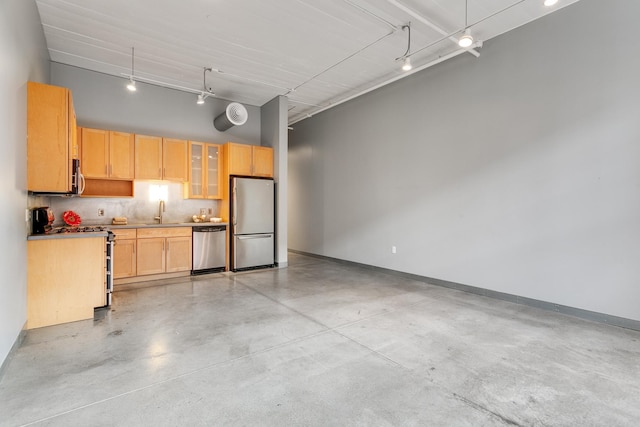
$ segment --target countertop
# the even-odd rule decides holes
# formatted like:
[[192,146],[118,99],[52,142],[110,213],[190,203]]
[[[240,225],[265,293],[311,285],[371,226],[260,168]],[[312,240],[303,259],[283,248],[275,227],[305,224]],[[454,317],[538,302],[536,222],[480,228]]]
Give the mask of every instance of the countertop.
[[165,223],[161,224],[157,223],[143,223],[137,224],[133,223],[125,225],[113,225],[109,224],[105,226],[111,229],[142,228],[148,228],[171,227],[188,227],[211,226],[228,226],[228,222],[202,222],[198,223],[192,222],[188,222],[184,223]]
[[[217,223],[213,222],[201,222],[199,223],[191,222],[185,223],[166,223],[160,224],[156,223],[146,224],[131,224],[123,225],[101,224],[86,224],[93,226],[103,226],[109,229],[127,229],[150,228],[188,227],[213,226],[228,226],[228,222],[221,222]],[[27,240],[40,240],[57,239],[80,238],[84,238],[107,237],[107,232],[68,232],[70,233],[42,234],[31,235],[27,236]]]
[[109,233],[105,232],[70,232],[66,233],[46,234],[34,234],[27,236],[27,240],[45,240],[58,239],[81,238],[86,238],[107,237]]

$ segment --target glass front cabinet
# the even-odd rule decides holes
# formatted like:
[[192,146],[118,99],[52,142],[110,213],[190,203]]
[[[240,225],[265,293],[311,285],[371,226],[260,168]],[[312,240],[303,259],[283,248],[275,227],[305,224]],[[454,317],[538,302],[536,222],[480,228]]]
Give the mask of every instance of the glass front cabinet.
[[221,186],[221,166],[222,162],[220,145],[216,144],[196,142],[189,142],[189,157],[190,161],[188,189],[187,197],[191,199],[219,199],[222,197]]

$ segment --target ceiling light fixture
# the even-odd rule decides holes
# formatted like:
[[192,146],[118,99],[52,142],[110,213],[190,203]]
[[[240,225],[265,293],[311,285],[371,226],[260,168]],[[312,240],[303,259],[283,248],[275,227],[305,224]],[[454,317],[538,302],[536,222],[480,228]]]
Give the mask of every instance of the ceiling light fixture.
[[403,64],[402,69],[404,71],[409,71],[412,69],[412,65],[409,57],[406,57]]
[[134,47],[132,47],[132,56],[131,60],[132,62],[131,73],[129,81],[126,87],[127,87],[128,90],[133,92],[137,90],[135,81],[134,80]]
[[468,0],[465,0],[465,29],[464,33],[460,38],[458,42],[459,46],[463,48],[468,48],[473,44],[474,40],[471,34],[470,29],[468,25]]
[[201,105],[205,103],[205,99],[209,96],[215,96],[215,92],[214,94],[211,87],[208,88],[206,82],[206,73],[207,71],[211,72],[213,68],[204,67],[203,74],[203,91],[198,95],[197,100],[197,105]]
[[408,32],[408,41],[407,48],[403,55],[395,59],[397,61],[401,59],[403,60],[402,71],[408,71],[412,69],[409,53],[411,44],[411,31],[410,22],[402,26],[402,30]]
[[558,0],[545,0],[544,3],[544,5],[548,7],[552,6],[556,4]]

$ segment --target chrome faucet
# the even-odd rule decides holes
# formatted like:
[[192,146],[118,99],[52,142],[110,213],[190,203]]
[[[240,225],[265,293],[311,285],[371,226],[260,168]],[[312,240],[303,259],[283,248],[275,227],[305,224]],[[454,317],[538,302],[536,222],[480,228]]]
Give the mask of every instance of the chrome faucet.
[[164,200],[160,200],[159,203],[159,215],[155,217],[154,218],[154,219],[159,221],[159,225],[163,223],[163,214],[165,211],[165,204]]

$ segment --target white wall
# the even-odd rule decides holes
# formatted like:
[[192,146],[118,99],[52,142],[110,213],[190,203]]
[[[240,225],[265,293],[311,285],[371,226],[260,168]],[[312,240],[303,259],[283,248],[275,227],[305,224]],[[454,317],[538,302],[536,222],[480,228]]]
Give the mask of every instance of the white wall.
[[26,187],[26,84],[29,80],[47,82],[49,74],[49,58],[37,9],[34,0],[3,0],[0,4],[0,66],[0,148],[0,192],[2,199],[0,206],[0,228],[2,235],[0,242],[0,323],[0,365],[4,362],[11,348],[16,341],[26,321],[26,241],[27,227],[25,221],[25,210],[28,206]]
[[[632,319],[640,320],[640,119],[639,87],[640,55],[623,42],[635,36],[640,2],[633,0],[600,1],[584,0],[486,43],[479,58],[460,56],[294,125],[289,137],[289,246],[294,249]],[[397,254],[391,254],[391,245],[397,246]]]

